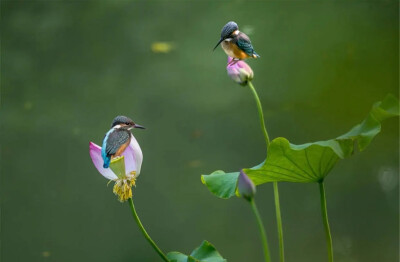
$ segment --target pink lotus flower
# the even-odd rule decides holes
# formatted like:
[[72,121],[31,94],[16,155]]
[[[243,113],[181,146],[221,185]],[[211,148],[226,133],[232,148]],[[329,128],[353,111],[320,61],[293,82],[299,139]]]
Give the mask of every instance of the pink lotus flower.
[[113,192],[119,197],[119,201],[123,202],[127,200],[132,197],[132,191],[131,187],[135,185],[135,179],[139,176],[142,163],[143,159],[143,155],[140,146],[136,140],[132,135],[131,140],[129,145],[125,150],[121,156],[113,159],[112,160],[109,168],[103,168],[104,161],[101,155],[101,147],[91,142],[89,144],[89,153],[94,165],[101,175],[110,180],[115,181]]
[[231,79],[233,80],[237,83],[243,85],[245,85],[254,78],[254,74],[250,66],[245,62],[241,60],[235,61],[233,61],[233,58],[229,57],[228,58],[227,72]]

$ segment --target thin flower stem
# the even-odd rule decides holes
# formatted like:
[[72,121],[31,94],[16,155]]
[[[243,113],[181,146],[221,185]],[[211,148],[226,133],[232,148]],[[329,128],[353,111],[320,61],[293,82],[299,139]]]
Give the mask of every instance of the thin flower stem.
[[280,255],[280,262],[284,262],[284,249],[283,232],[282,221],[281,217],[280,204],[279,195],[278,184],[277,182],[273,182],[274,191],[274,195],[276,211],[276,216],[278,232],[279,241]]
[[129,201],[129,204],[132,211],[132,214],[134,218],[142,232],[145,237],[154,249],[160,256],[165,262],[169,262],[168,258],[166,256],[161,250],[155,243],[148,234],[142,224],[136,212],[132,198],[131,198],[127,201]]
[[328,255],[329,262],[333,262],[333,251],[331,234],[328,219],[327,208],[326,201],[325,190],[323,181],[320,181],[319,184],[320,193],[321,201],[321,211],[326,234],[326,238]]
[[264,120],[263,112],[261,103],[257,93],[252,83],[249,80],[248,84],[255,98],[257,105],[259,116],[261,126],[265,139],[267,149],[268,149],[270,142],[269,136],[267,131],[266,128]]
[[[281,215],[279,197],[278,184],[277,182],[273,182],[274,194],[275,202],[276,216],[279,241],[280,257],[280,262],[284,262],[284,250],[283,231]],[[257,104],[257,108],[258,110],[261,127],[261,128],[263,132],[266,144],[267,151],[270,144],[270,141],[268,133],[265,124],[264,118],[261,101],[260,100],[258,95],[252,83],[249,80],[248,84],[253,94]]]
[[254,200],[254,198],[251,198],[250,201],[251,206],[254,213],[256,217],[259,227],[261,237],[263,245],[265,260],[266,262],[270,262],[271,261],[270,256],[267,239],[266,233],[262,222],[261,218]]

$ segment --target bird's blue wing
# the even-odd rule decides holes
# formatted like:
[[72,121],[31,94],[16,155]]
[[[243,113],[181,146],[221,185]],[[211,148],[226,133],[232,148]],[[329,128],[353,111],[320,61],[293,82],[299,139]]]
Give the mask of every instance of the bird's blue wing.
[[129,140],[130,136],[129,131],[125,130],[117,130],[115,131],[110,133],[107,138],[106,146],[105,151],[107,155],[113,155],[117,152],[119,148]]
[[237,46],[247,54],[250,56],[257,55],[255,56],[259,56],[255,51],[248,36],[245,34],[241,32],[240,32],[238,36],[236,38],[236,42]]
[[108,168],[111,158],[111,156],[115,154],[121,146],[127,142],[130,138],[130,132],[126,130],[117,130],[111,129],[105,136],[103,141],[102,148],[102,157],[104,161],[104,168]]

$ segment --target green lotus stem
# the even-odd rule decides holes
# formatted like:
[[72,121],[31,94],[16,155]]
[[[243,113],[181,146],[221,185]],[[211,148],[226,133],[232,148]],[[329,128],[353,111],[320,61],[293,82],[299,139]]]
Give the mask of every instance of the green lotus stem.
[[267,151],[270,143],[270,141],[269,136],[265,125],[263,112],[261,102],[257,93],[252,83],[249,80],[248,85],[253,93],[254,96],[256,101],[259,115],[261,127],[264,135],[267,149]]
[[259,226],[260,234],[262,240],[264,252],[265,260],[266,262],[270,262],[271,261],[270,256],[270,254],[268,246],[267,238],[264,226],[263,225],[259,212],[254,200],[254,198],[251,198],[249,202],[250,202],[252,209],[255,215]]
[[276,216],[278,232],[279,241],[280,253],[280,262],[284,262],[284,249],[283,234],[283,230],[281,217],[280,204],[278,187],[278,183],[277,182],[273,182],[274,191],[274,195],[276,211]]
[[[275,205],[276,213],[277,227],[279,240],[280,258],[280,262],[284,262],[284,248],[283,231],[281,215],[279,197],[278,184],[277,182],[273,182],[274,193]],[[267,151],[270,144],[270,141],[268,133],[265,124],[264,118],[261,101],[260,100],[258,95],[252,83],[249,80],[248,84],[253,94],[257,104],[257,107],[261,126],[265,139]]]
[[333,254],[332,239],[329,225],[328,218],[326,201],[325,190],[323,181],[320,181],[319,184],[320,193],[321,201],[321,211],[326,234],[326,238],[328,255],[329,262],[333,262]]
[[160,256],[165,262],[169,262],[168,258],[166,256],[161,250],[155,243],[148,234],[142,224],[136,212],[132,198],[131,197],[128,201],[134,218],[142,232],[145,237],[154,249]]

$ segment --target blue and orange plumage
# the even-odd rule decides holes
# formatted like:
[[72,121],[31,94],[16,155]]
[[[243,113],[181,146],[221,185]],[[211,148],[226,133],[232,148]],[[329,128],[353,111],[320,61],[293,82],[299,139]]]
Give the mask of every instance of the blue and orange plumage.
[[232,21],[226,24],[223,28],[221,32],[221,37],[214,49],[220,44],[227,55],[237,60],[242,60],[248,58],[256,58],[260,57],[255,51],[248,36],[242,32],[240,32],[236,23]]
[[130,131],[133,128],[139,128],[144,129],[144,127],[134,123],[130,118],[123,116],[117,116],[113,121],[111,125],[111,129],[107,132],[103,140],[102,147],[102,157],[104,161],[103,167],[108,168],[110,164],[112,158],[119,156],[123,153],[130,143],[132,135]]

